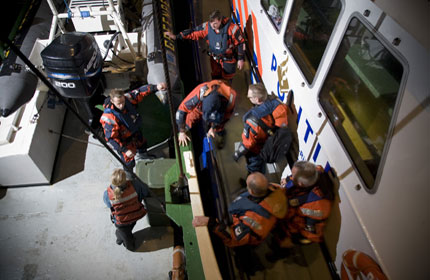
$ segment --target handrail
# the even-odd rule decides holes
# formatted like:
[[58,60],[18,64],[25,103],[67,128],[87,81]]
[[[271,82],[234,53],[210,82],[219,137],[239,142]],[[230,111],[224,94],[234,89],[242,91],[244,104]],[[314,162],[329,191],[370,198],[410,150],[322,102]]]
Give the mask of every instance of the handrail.
[[337,280],[341,279],[340,278],[335,265],[331,258],[331,256],[326,245],[324,241],[320,243],[320,248],[326,262],[328,268],[331,275],[332,279]]
[[[228,212],[228,206],[225,200],[226,195],[224,190],[224,186],[219,170],[217,161],[213,149],[213,143],[210,137],[205,137],[204,141],[208,141],[209,149],[209,154],[213,168],[210,170],[213,170],[215,179],[215,183],[217,188],[218,196],[219,200],[217,200],[217,204],[218,212],[217,210],[218,220],[223,224],[227,225],[231,224],[231,218]],[[224,246],[225,253],[227,257],[228,272],[230,273],[230,279],[234,279],[234,275],[231,248],[226,247]]]

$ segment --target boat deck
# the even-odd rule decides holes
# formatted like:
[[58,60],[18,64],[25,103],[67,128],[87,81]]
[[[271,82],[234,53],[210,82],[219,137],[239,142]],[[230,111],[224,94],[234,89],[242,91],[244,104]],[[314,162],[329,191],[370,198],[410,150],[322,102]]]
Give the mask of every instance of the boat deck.
[[[67,112],[53,173],[52,186],[34,186],[14,188],[0,188],[0,263],[1,279],[168,279],[168,271],[172,268],[173,232],[170,227],[151,227],[147,217],[137,222],[134,232],[139,245],[135,252],[128,251],[123,247],[115,244],[115,229],[110,220],[110,210],[103,204],[102,195],[109,183],[112,170],[122,166],[112,155],[91,136],[86,135],[84,127],[71,112]],[[222,177],[228,194],[228,202],[231,202],[240,191],[239,178],[246,178],[245,158],[241,158],[237,164],[232,160],[235,144],[240,141],[243,127],[241,116],[252,106],[246,97],[250,74],[248,65],[244,70],[238,71],[233,81],[233,88],[238,92],[236,112],[226,126],[227,132],[225,149],[216,152]],[[263,271],[257,272],[253,279],[329,279],[313,272],[326,269],[318,247],[311,245],[304,251],[308,266],[298,263],[297,259],[289,258],[280,261]],[[202,1],[195,7],[203,22],[211,11],[218,7],[225,16],[229,14],[228,1],[223,2],[225,6],[219,7],[220,3],[212,1]],[[202,53],[203,80],[210,80],[209,59]],[[270,168],[267,174],[271,182],[279,182],[281,170]],[[158,156],[167,156],[162,150]]]

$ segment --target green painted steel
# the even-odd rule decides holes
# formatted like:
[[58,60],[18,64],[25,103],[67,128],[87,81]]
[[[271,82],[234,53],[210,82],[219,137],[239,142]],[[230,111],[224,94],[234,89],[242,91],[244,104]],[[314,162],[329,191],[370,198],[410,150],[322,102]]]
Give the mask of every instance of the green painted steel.
[[[178,181],[179,171],[178,162],[171,168],[170,168],[165,177],[165,187],[166,207],[167,215],[178,225],[182,227],[186,258],[186,264],[188,279],[195,280],[205,279],[195,230],[192,224],[193,215],[191,205],[190,203],[180,204],[173,204],[170,193],[170,185],[173,183]],[[181,154],[185,151],[191,150],[190,145],[184,148],[181,148]],[[183,165],[185,168],[185,163]]]
[[160,201],[164,203],[165,199],[165,194],[164,177],[168,170],[175,164],[176,160],[168,158],[160,158],[156,159],[149,159],[138,161],[136,165],[136,175],[149,186],[151,192],[151,196],[145,198],[145,206],[148,212],[147,215],[150,226],[170,226],[170,220],[163,211]]

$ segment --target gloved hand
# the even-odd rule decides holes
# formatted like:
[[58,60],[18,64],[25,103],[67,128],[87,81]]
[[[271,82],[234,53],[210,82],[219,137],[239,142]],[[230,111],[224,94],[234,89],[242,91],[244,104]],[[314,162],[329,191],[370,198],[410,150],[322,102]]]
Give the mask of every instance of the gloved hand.
[[237,162],[241,156],[245,155],[248,151],[243,144],[244,143],[240,143],[236,151],[234,152],[233,159]]
[[164,90],[160,90],[155,93],[157,97],[163,105],[167,103],[167,92]]

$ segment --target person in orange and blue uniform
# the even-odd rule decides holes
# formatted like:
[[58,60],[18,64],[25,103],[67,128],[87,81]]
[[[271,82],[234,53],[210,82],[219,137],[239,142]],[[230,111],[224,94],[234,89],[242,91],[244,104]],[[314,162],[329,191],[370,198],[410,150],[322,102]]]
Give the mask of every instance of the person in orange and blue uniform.
[[243,67],[244,62],[245,40],[243,37],[239,26],[233,23],[229,18],[223,17],[219,10],[215,10],[210,15],[208,21],[193,29],[188,29],[183,31],[176,35],[170,32],[165,32],[165,34],[173,40],[178,39],[182,40],[186,39],[193,40],[205,39],[209,46],[208,54],[211,58],[210,60],[212,72],[211,75],[213,79],[224,79],[227,81],[231,82],[235,74],[237,66],[240,71]]
[[186,133],[198,121],[203,120],[206,126],[207,135],[213,138],[217,135],[216,140],[218,148],[222,148],[224,144],[225,124],[230,118],[234,110],[237,92],[222,80],[211,80],[213,81],[203,83],[194,88],[189,94],[181,103],[176,113],[176,121],[179,131],[178,141],[181,146],[185,146],[190,139]]
[[221,224],[213,217],[197,216],[192,220],[193,227],[206,226],[221,238],[226,246],[230,247],[234,247],[246,245],[257,245],[264,241],[275,226],[278,219],[284,218],[287,213],[287,202],[284,190],[279,185],[268,182],[267,178],[262,173],[256,172],[251,174],[246,178],[247,190],[236,198],[229,207],[229,212],[232,216],[233,220],[233,224],[228,226]]
[[127,180],[125,171],[121,169],[115,169],[111,176],[111,184],[104,193],[103,200],[107,207],[111,209],[111,219],[117,228],[115,234],[117,239],[116,242],[119,245],[123,244],[127,249],[132,251],[136,249],[135,239],[132,233],[132,231],[137,221],[146,215],[146,210],[141,202],[148,194],[147,192],[148,186],[144,186],[137,180],[133,182]]
[[288,124],[287,117],[288,110],[286,105],[273,95],[269,96],[263,84],[260,83],[249,85],[248,94],[248,98],[254,106],[246,113],[242,117],[244,124],[244,130],[242,134],[242,141],[237,148],[233,157],[236,162],[241,156],[245,156],[247,164],[248,173],[257,172],[264,173],[266,163],[260,153],[263,148],[265,143],[269,136],[274,134],[278,128],[287,128]]
[[284,243],[284,247],[290,247],[294,244],[307,244],[313,242],[319,242],[323,241],[324,228],[326,224],[326,221],[330,214],[334,198],[333,183],[327,172],[325,172],[322,166],[305,161],[297,161],[291,170],[292,174],[287,177],[282,179],[281,184],[286,190],[288,201],[288,213],[286,217],[280,224],[285,236]]
[[142,121],[141,117],[138,112],[136,106],[146,96],[157,91],[166,89],[166,83],[160,83],[157,85],[146,85],[126,93],[120,89],[115,89],[111,90],[103,105],[104,111],[101,117],[100,121],[103,127],[106,141],[117,151],[121,158],[126,164],[127,167],[132,169],[135,165],[135,156],[138,152],[140,156],[145,157],[146,151],[146,140],[141,133],[140,128]]

